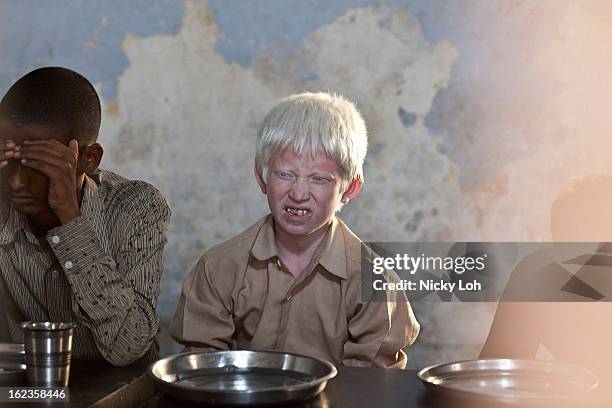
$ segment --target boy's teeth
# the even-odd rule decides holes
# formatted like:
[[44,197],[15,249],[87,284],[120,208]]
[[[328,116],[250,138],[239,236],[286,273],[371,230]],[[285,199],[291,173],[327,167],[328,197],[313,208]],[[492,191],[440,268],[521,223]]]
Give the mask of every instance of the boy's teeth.
[[288,212],[292,215],[299,216],[303,216],[307,214],[308,212],[308,210],[299,209],[287,208],[287,212]]

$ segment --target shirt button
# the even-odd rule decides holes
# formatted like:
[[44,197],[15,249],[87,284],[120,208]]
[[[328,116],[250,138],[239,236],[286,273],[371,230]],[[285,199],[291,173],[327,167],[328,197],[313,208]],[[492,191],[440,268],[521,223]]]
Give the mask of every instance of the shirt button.
[[60,241],[60,237],[57,235],[55,235],[51,237],[51,241],[55,244],[58,244]]
[[52,277],[54,278],[58,278],[59,276],[59,272],[57,270],[53,270],[52,273]]
[[280,270],[282,266],[281,267],[281,263],[280,259],[277,258],[276,261],[277,266]]
[[73,267],[73,263],[69,260],[64,263],[64,268],[67,269],[71,269]]

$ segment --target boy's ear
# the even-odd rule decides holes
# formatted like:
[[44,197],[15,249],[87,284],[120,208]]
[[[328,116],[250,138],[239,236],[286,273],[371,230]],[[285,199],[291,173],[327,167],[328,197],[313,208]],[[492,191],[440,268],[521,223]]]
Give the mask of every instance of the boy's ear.
[[266,194],[266,185],[265,180],[264,180],[262,175],[255,165],[254,170],[254,174],[257,182],[263,194]]
[[78,163],[78,172],[82,172],[87,174],[91,174],[95,172],[98,168],[102,159],[104,151],[101,145],[97,143],[92,144],[94,145],[84,147],[83,151],[79,154]]
[[363,182],[360,178],[354,178],[349,184],[346,190],[342,195],[341,200],[342,203],[345,204],[347,203],[357,195],[361,189]]

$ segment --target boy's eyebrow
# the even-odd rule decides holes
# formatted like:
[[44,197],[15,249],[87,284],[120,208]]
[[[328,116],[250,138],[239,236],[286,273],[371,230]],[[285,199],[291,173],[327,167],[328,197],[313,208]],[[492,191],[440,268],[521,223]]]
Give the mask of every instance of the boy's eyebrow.
[[329,172],[323,171],[315,171],[308,174],[310,176],[317,175],[321,176],[325,176],[334,178],[335,176],[334,174]]
[[335,180],[335,177],[333,175],[323,174],[312,174],[307,177],[318,177],[323,178],[329,180]]

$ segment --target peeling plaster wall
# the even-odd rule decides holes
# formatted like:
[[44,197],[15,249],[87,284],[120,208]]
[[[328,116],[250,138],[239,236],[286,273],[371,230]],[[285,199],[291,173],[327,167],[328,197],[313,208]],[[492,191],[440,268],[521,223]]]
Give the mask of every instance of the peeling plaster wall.
[[[82,0],[47,2],[8,0],[0,3],[2,65],[0,69],[0,89],[3,93],[21,74],[42,65],[63,65],[83,73],[97,85],[104,103],[101,143],[105,146],[104,166],[128,177],[148,180],[165,193],[174,210],[159,304],[165,331],[186,273],[206,249],[240,232],[266,213],[267,206],[252,177],[255,128],[268,109],[281,97],[304,90],[335,90],[356,101],[368,124],[371,146],[365,169],[366,183],[359,197],[342,211],[341,217],[366,241],[464,241],[468,240],[533,241],[550,239],[549,213],[551,204],[570,176],[611,172],[610,117],[606,111],[612,99],[612,47],[609,40],[612,29],[612,7],[605,1],[502,1],[344,0],[335,2],[268,0],[253,2],[237,0],[175,1],[117,0],[93,3]],[[492,304],[441,304],[430,299],[414,305],[424,330],[410,352],[410,366],[419,367],[444,360],[472,358],[478,354],[496,306]],[[162,332],[164,351],[176,349]]]

